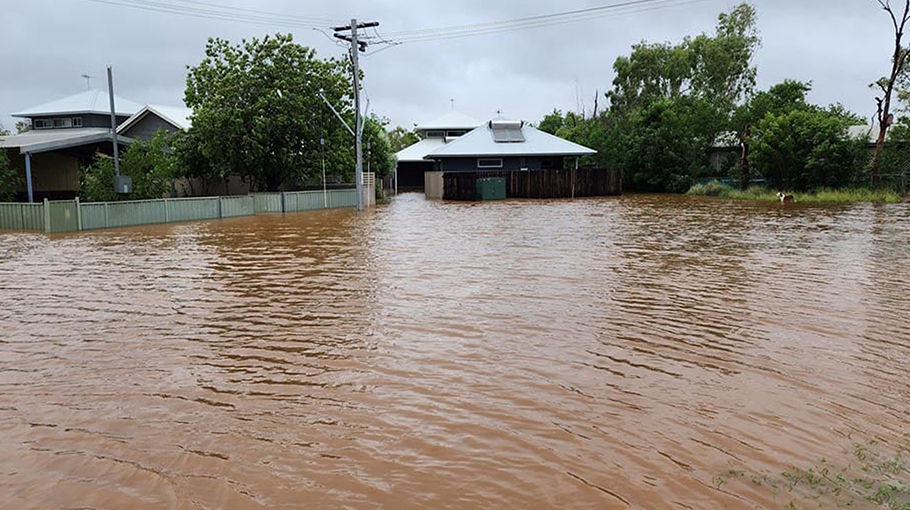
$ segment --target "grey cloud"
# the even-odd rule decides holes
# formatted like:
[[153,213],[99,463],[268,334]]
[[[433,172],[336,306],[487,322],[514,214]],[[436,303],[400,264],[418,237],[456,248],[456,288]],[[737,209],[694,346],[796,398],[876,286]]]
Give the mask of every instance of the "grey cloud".
[[[405,127],[434,117],[448,109],[450,97],[457,100],[457,108],[482,119],[501,109],[509,116],[535,121],[554,108],[575,109],[577,88],[589,110],[596,90],[602,94],[612,83],[612,62],[638,41],[678,41],[684,36],[712,30],[718,13],[732,7],[736,2],[713,0],[655,11],[516,32],[402,45],[363,59],[373,111]],[[214,35],[234,40],[290,30],[298,42],[315,47],[322,56],[340,56],[342,50],[317,31],[183,17],[79,0],[6,0],[0,27],[0,123],[12,127],[11,112],[83,90],[86,82],[79,76],[87,72],[101,78],[108,62],[115,67],[117,94],[141,103],[179,104],[182,99],[187,66],[200,61],[207,38]],[[873,0],[756,0],[764,44],[756,57],[760,86],[766,87],[788,77],[814,82],[813,101],[825,104],[838,101],[865,117],[872,113],[874,93],[867,86],[887,69],[890,40],[888,20]],[[532,2],[519,0],[471,1],[456,3],[382,1],[367,3],[348,0],[328,2],[211,0],[229,5],[342,20],[355,16],[380,20],[384,32],[498,20],[605,4],[604,0],[578,0],[571,2]]]

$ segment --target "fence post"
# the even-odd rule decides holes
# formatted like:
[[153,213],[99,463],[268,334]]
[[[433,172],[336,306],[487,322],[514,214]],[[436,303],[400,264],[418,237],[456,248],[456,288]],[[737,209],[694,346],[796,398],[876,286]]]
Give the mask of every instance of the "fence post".
[[51,224],[49,203],[48,199],[44,198],[43,206],[44,218],[44,227],[45,233],[51,233]]
[[81,210],[81,205],[78,195],[75,199],[76,210],[77,224],[78,231],[83,231],[83,226]]
[[164,198],[165,218],[165,223],[170,223],[169,214],[169,203],[167,198]]
[[218,200],[218,217],[219,219],[223,217],[222,215],[223,209],[222,203],[223,197],[219,195]]
[[282,191],[281,193],[280,191],[281,205],[281,212],[286,214],[285,194],[286,193]]
[[104,226],[105,228],[109,228],[108,204],[108,202],[104,202]]
[[25,215],[24,211],[25,205],[20,203],[19,205],[20,217],[20,230],[26,230]]

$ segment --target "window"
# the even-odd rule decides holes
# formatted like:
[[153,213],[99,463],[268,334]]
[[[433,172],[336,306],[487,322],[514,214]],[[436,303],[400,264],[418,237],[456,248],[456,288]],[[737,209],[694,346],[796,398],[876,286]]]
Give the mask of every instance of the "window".
[[463,136],[467,132],[463,130],[449,130],[451,131],[447,131],[446,136],[451,138]]
[[499,169],[503,168],[503,160],[500,158],[481,158],[477,160],[477,168],[482,169]]
[[83,119],[81,118],[72,118],[72,126],[75,127],[82,127],[83,125]]
[[46,129],[54,127],[52,121],[48,120],[41,119],[37,119],[35,120],[34,121],[34,125],[35,129]]
[[445,131],[437,130],[435,131],[427,131],[426,134],[427,138],[444,138],[445,136]]

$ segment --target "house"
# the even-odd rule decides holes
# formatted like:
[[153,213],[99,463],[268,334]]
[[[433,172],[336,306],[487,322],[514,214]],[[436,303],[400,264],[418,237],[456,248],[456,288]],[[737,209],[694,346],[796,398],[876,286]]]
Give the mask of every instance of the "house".
[[[91,90],[23,110],[11,116],[30,120],[33,129],[24,133],[0,137],[0,150],[6,150],[12,166],[20,172],[23,184],[17,192],[17,199],[30,201],[47,199],[71,199],[79,193],[79,172],[83,166],[89,164],[96,153],[100,152],[109,154],[113,152],[109,95],[104,90]],[[140,104],[115,96],[116,120],[118,126],[141,109]],[[129,138],[118,135],[118,143],[125,144],[131,142]]]
[[498,170],[511,171],[562,170],[566,168],[566,159],[596,154],[594,150],[539,130],[524,122],[499,118],[487,122],[455,140],[439,146],[428,153],[424,158],[433,162],[433,170],[438,172]]
[[191,120],[192,110],[188,108],[156,105],[146,105],[117,127],[118,134],[132,139],[147,140],[152,138],[160,131],[171,133],[191,128]]
[[468,132],[480,126],[482,122],[455,110],[452,110],[431,122],[419,125],[415,129],[422,140],[396,153],[398,186],[399,190],[424,190],[424,173],[433,170],[434,166],[433,161],[425,159],[427,155],[439,148],[456,140]]

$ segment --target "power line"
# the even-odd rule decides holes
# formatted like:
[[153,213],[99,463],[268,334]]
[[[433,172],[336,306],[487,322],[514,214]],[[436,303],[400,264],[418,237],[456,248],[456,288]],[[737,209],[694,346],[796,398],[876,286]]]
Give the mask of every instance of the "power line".
[[423,34],[440,34],[448,32],[457,32],[469,30],[476,30],[490,28],[501,28],[507,26],[560,18],[590,14],[605,11],[655,3],[663,0],[628,0],[623,2],[582,9],[538,15],[499,21],[442,27],[400,31],[386,32],[387,36],[394,38]]
[[482,28],[463,28],[457,31],[451,29],[447,32],[437,33],[430,29],[426,35],[416,35],[401,37],[393,37],[387,31],[385,36],[390,37],[391,41],[399,44],[461,38],[482,35],[493,34],[573,23],[650,11],[704,2],[709,0],[647,0],[635,3],[644,5],[651,3],[651,7],[639,8],[624,8],[614,11],[606,12],[584,13],[580,15],[564,16],[551,19],[543,19],[523,23],[505,22],[500,26],[490,26]]
[[182,6],[168,3],[145,0],[87,0],[92,2],[150,11],[181,15],[189,17],[230,21],[253,24],[306,28],[325,27],[325,22],[295,20],[293,16],[281,15],[255,15],[239,12],[233,12],[211,9]]

